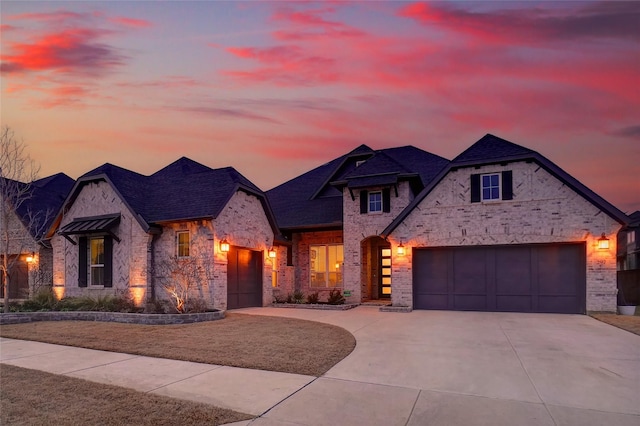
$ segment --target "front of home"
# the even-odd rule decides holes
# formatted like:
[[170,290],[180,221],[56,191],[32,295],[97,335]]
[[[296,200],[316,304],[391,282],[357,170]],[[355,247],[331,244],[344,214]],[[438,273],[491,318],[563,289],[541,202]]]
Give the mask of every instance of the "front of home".
[[95,296],[119,294],[129,295],[138,306],[155,299],[171,300],[180,310],[185,300],[200,301],[210,308],[227,309],[252,306],[262,306],[271,302],[272,265],[267,254],[273,244],[276,227],[264,195],[257,187],[232,168],[211,169],[184,157],[150,176],[145,176],[108,164],[91,171],[78,180],[59,215],[59,223],[52,238],[54,271],[53,286],[57,297],[86,295]]
[[[0,191],[9,194],[19,194],[19,205],[16,209],[10,200],[3,200],[0,221],[0,269],[4,267],[3,254],[8,253],[9,299],[25,299],[36,293],[39,288],[52,285],[52,250],[50,244],[45,235],[53,223],[55,215],[73,185],[73,179],[60,173],[36,180],[28,184],[20,182],[1,182],[14,186],[17,190]],[[4,298],[4,274],[0,274],[0,298]]]
[[282,233],[290,239],[290,266],[280,266],[277,292],[286,293],[295,290],[325,294],[332,288],[341,289],[349,302],[387,299],[395,306],[417,309],[582,313],[589,311],[614,311],[616,303],[615,243],[617,232],[627,219],[625,215],[540,154],[491,135],[486,135],[451,162],[412,147],[374,151],[364,146],[267,192]]

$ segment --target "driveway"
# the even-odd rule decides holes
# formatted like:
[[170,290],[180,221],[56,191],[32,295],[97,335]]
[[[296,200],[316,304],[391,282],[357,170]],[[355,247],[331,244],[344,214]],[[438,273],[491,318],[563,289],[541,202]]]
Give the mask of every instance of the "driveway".
[[258,426],[281,425],[554,425],[640,425],[640,337],[582,315],[425,311],[406,313],[382,313],[375,307],[362,306],[348,311],[324,311],[295,309],[257,308],[238,310],[243,313],[301,318],[335,324],[352,332],[358,341],[354,352],[322,376],[304,387],[251,423]]

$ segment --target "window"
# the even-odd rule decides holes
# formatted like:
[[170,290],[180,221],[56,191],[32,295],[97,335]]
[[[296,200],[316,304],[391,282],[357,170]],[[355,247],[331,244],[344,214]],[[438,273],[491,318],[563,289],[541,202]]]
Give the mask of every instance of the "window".
[[370,192],[369,195],[369,206],[368,211],[369,213],[382,212],[382,192]]
[[96,237],[90,239],[89,250],[90,250],[89,257],[90,261],[89,270],[89,281],[91,286],[104,286],[105,281],[104,279],[105,257],[104,237]]
[[344,259],[343,252],[343,245],[314,245],[310,246],[310,287],[342,287],[342,272]]
[[375,213],[382,213],[380,212],[389,213],[391,210],[391,203],[390,196],[391,192],[390,188],[384,188],[381,190],[370,192],[366,190],[360,190],[360,214]]
[[632,230],[627,233],[627,244],[633,244],[635,241],[635,233],[637,232]]
[[500,200],[500,174],[495,173],[493,174],[487,174],[481,176],[482,180],[481,182],[482,186],[482,201],[493,200]]
[[484,201],[513,200],[513,182],[512,171],[507,170],[500,173],[474,174],[470,175],[471,181],[471,202],[474,203]]
[[177,243],[177,257],[179,258],[190,257],[190,236],[189,231],[182,231],[177,233],[176,237]]

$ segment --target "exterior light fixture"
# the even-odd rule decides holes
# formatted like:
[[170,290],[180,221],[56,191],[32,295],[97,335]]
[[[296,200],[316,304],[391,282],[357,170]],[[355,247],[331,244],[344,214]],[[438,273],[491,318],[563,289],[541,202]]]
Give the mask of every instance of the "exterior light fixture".
[[35,252],[33,252],[29,255],[27,255],[26,260],[27,263],[33,263],[35,260]]
[[599,250],[605,250],[609,249],[609,240],[606,236],[605,233],[602,233],[601,237],[597,240],[597,246]]
[[225,253],[229,252],[230,248],[230,246],[229,242],[225,239],[223,239],[220,243],[220,248],[221,252],[225,252]]
[[404,256],[405,254],[405,248],[402,243],[401,241],[397,248],[397,255],[400,256]]
[[268,251],[268,257],[272,259],[275,259],[276,257],[276,251],[272,246]]

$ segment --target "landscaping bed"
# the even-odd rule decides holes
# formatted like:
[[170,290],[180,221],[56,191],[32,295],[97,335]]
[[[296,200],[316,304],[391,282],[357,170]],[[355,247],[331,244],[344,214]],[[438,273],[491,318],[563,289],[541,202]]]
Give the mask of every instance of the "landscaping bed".
[[640,315],[638,315],[638,309],[636,315],[632,316],[620,315],[608,313],[593,313],[589,315],[598,320],[622,329],[638,335],[640,335]]
[[332,305],[324,303],[313,304],[303,303],[273,303],[271,307],[282,308],[289,308],[306,309],[329,310],[347,310],[352,309],[360,305],[356,303],[352,304]]
[[16,324],[40,321],[96,321],[154,325],[181,324],[186,324],[205,321],[212,321],[224,318],[224,311],[216,310],[211,312],[178,314],[154,314],[89,311],[60,311],[26,312],[7,313],[0,314],[0,325]]

